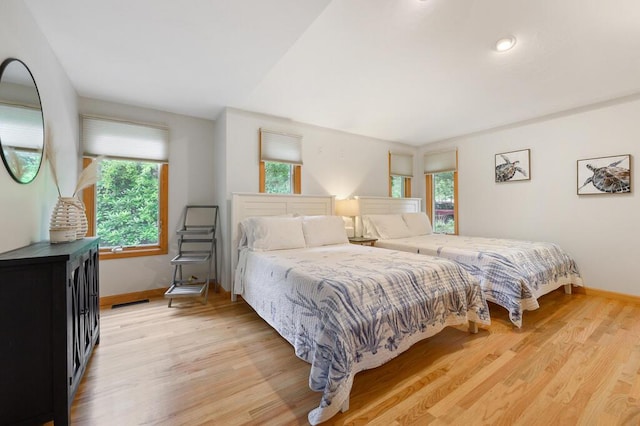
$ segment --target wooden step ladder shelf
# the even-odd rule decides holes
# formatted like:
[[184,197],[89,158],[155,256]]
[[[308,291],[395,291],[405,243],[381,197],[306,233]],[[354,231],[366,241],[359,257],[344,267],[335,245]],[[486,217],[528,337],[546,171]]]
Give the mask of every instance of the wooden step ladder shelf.
[[[182,226],[176,233],[178,237],[178,254],[170,261],[173,268],[173,276],[171,286],[165,293],[165,298],[169,299],[168,307],[172,307],[173,298],[194,297],[201,297],[204,305],[207,301],[209,284],[213,277],[214,291],[218,291],[217,266],[217,245],[216,232],[218,217],[218,206],[212,205],[187,205],[183,212],[183,221]],[[207,277],[202,281],[198,281],[195,276],[183,277],[183,266],[201,265],[208,264]]]

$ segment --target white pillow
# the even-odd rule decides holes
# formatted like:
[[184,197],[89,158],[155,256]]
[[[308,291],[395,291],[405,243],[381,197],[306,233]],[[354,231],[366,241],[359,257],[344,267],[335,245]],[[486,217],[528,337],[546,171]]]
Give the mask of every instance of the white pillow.
[[298,217],[265,216],[248,218],[242,221],[241,225],[247,237],[247,247],[255,251],[265,251],[285,249],[302,248],[306,247],[302,226],[302,219]]
[[362,221],[362,232],[364,238],[372,238],[379,239],[380,237],[376,229],[372,219],[370,219],[369,215],[365,215],[361,217]]
[[400,214],[390,214],[388,215],[369,215],[369,218],[373,223],[381,239],[387,239],[402,238],[411,236],[411,232]]
[[412,235],[423,235],[432,234],[432,227],[428,217],[425,213],[421,212],[416,212],[414,213],[403,213],[402,216],[404,220]]
[[302,226],[305,240],[308,247],[349,243],[342,217],[336,216],[303,216]]
[[[255,226],[255,219],[258,217],[250,217],[252,218],[247,218],[240,222],[238,226],[238,249],[246,247],[252,247],[255,239],[254,236],[253,229]],[[275,218],[283,218],[281,217],[293,218],[295,214],[281,214],[283,215],[266,216],[264,217]]]
[[246,226],[246,222],[247,220],[246,219],[239,223],[238,228],[238,249],[241,249],[248,246],[248,241],[250,236]]

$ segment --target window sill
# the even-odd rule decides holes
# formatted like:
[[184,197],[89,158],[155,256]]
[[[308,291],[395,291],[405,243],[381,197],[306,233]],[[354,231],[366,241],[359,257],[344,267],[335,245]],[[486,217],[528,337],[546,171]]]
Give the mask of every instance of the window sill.
[[113,252],[109,249],[101,249],[99,253],[99,259],[102,260],[118,259],[127,258],[149,256],[164,255],[168,253],[168,251],[166,248],[158,247],[145,247],[143,248],[139,247],[137,248],[133,247],[131,248],[126,248],[121,251]]

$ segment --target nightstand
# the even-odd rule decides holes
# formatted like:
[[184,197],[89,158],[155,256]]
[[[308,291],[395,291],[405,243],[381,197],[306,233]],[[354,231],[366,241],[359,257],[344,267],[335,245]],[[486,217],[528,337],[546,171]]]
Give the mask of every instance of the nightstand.
[[369,246],[373,247],[378,239],[374,238],[356,237],[350,237],[349,240],[350,243],[353,244],[365,246]]

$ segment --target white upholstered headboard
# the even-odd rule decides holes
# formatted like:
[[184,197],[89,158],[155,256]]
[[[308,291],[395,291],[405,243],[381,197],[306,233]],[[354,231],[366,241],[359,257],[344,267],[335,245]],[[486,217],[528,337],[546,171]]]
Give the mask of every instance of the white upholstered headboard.
[[239,223],[246,218],[258,216],[270,216],[290,214],[311,215],[333,215],[335,207],[335,197],[331,195],[310,196],[306,195],[293,195],[254,193],[232,193],[231,228],[231,277],[232,301],[236,295],[233,290],[235,271],[238,259],[238,251]]

